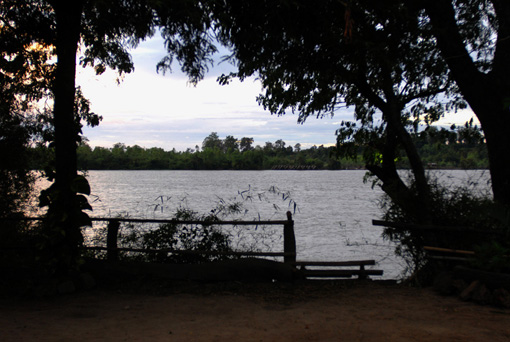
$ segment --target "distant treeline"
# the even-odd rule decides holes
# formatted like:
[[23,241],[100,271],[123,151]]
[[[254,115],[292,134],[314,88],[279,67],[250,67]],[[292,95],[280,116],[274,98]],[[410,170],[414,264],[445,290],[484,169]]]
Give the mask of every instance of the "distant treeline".
[[[336,147],[315,146],[302,150],[300,143],[290,147],[282,140],[278,140],[273,143],[268,142],[263,146],[252,146],[253,138],[244,138],[238,140],[229,135],[224,139],[219,139],[216,133],[211,133],[204,141],[201,148],[197,146],[193,149],[189,148],[185,151],[166,151],[158,147],[144,148],[137,145],[130,146],[120,143],[115,144],[112,148],[94,147],[84,144],[78,147],[78,168],[85,170],[260,170],[277,169],[320,170],[359,169],[365,167],[360,154],[356,161],[338,157]],[[426,167],[470,169],[488,167],[487,151],[484,143],[479,141],[459,141],[447,135],[440,136],[422,135],[415,137],[415,143]],[[51,158],[52,153],[46,146],[32,147],[32,169],[43,169]],[[400,167],[407,168],[407,163],[404,158],[398,161]]]
[[[488,154],[483,134],[478,127],[472,125],[472,120],[468,126],[467,122],[464,127],[457,127],[453,126],[450,130],[442,128],[430,127],[427,130],[413,136],[414,143],[425,166],[441,168],[466,169],[486,169],[489,167]],[[407,167],[407,159],[402,159],[400,166]]]

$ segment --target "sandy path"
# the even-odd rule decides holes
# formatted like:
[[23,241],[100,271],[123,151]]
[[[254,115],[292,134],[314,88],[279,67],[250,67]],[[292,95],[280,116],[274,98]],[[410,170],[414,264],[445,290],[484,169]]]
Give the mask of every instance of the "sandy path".
[[267,284],[242,286],[243,290],[220,290],[207,288],[197,291],[175,291],[161,295],[136,294],[96,291],[50,299],[28,300],[0,300],[0,341],[294,341],[492,341],[510,341],[510,311],[463,302],[453,297],[440,297],[430,290],[365,283],[361,283],[354,286],[336,285],[320,288],[313,286],[285,285],[284,289]]

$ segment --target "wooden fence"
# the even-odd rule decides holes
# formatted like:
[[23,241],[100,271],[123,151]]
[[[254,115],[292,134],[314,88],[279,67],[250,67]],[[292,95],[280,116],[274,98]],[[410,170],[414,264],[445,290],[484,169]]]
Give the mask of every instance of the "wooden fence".
[[[107,260],[117,260],[119,251],[137,252],[146,253],[164,252],[176,254],[222,255],[249,256],[260,256],[283,257],[285,263],[292,263],[296,262],[296,243],[294,229],[294,223],[291,212],[287,212],[287,220],[249,221],[211,221],[189,220],[173,220],[151,219],[106,218],[92,218],[92,221],[108,221],[107,242],[107,247],[84,247],[90,250],[107,250]],[[279,225],[283,226],[283,252],[254,252],[242,251],[234,252],[207,251],[191,250],[163,249],[153,250],[149,249],[121,248],[117,247],[117,242],[118,232],[121,222],[140,223],[179,224],[213,225],[222,226],[228,225],[233,226],[256,226]]]
[[[277,257],[283,257],[283,262],[295,268],[300,267],[301,274],[306,278],[349,278],[353,276],[364,279],[370,276],[380,276],[384,274],[382,270],[365,269],[365,266],[375,265],[375,260],[329,261],[296,261],[296,242],[294,230],[294,223],[291,212],[287,212],[287,220],[249,221],[214,221],[147,219],[121,218],[90,218],[94,222],[107,222],[107,231],[106,246],[87,246],[82,248],[89,250],[106,251],[107,259],[111,261],[119,260],[119,252],[152,253],[193,254],[214,256],[219,255]],[[167,249],[118,248],[118,233],[122,222],[137,223],[178,224],[189,224],[209,226],[262,226],[283,226],[283,252],[264,251],[260,252],[238,251],[227,252],[213,251]],[[13,218],[13,220],[44,221],[43,217],[25,217],[23,218]]]
[[[82,248],[89,250],[98,250],[107,251],[107,260],[118,260],[119,252],[124,251],[128,252],[151,253],[157,253],[164,252],[176,254],[222,255],[249,256],[260,256],[283,257],[285,263],[292,264],[296,262],[296,243],[294,229],[294,223],[291,212],[287,212],[287,220],[249,221],[211,221],[189,220],[140,219],[128,218],[90,218],[94,222],[108,222],[107,239],[106,246],[87,246]],[[157,249],[159,250],[148,249],[126,248],[118,247],[118,234],[121,222],[140,223],[181,224],[187,224],[225,226],[225,225],[236,226],[266,226],[270,225],[283,227],[283,252],[252,252],[244,251],[230,252],[166,249]],[[39,221],[43,221],[44,217],[25,217],[21,218],[12,218],[12,220]]]

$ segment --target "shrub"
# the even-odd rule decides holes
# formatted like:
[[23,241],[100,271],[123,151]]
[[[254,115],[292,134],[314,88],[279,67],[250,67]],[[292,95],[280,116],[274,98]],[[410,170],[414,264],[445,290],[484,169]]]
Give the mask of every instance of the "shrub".
[[[141,237],[143,248],[157,250],[155,249],[185,250],[195,252],[199,251],[216,252],[223,252],[228,253],[234,251],[231,247],[231,238],[228,233],[213,225],[214,221],[219,219],[216,216],[211,214],[206,216],[201,215],[189,209],[185,209],[181,208],[175,216],[175,220],[200,221],[204,221],[210,223],[201,225],[195,224],[182,224],[168,223],[160,225],[157,229],[151,230],[142,234]],[[146,254],[147,261],[160,262],[185,263],[195,263],[225,259],[229,255],[187,254],[159,252]]]
[[[474,190],[473,183],[469,182],[466,186],[448,187],[442,185],[436,178],[429,181],[431,191],[430,212],[427,222],[423,222],[403,210],[386,195],[381,202],[384,213],[383,220],[413,225],[425,224],[446,228],[437,230],[410,229],[404,226],[400,228],[390,227],[385,228],[383,234],[386,238],[398,242],[396,253],[404,258],[409,266],[407,272],[418,276],[420,282],[433,277],[432,273],[438,272],[438,268],[446,265],[427,260],[423,247],[427,245],[461,250],[482,251],[484,253],[478,253],[474,264],[484,269],[495,268],[502,269],[500,264],[505,260],[498,257],[504,254],[510,246],[509,214],[510,210],[492,200],[487,193],[481,193]],[[459,231],[448,229],[448,227],[463,228]],[[493,257],[496,259],[491,262],[486,261]]]
[[[252,205],[256,203],[268,206],[275,211],[273,215],[283,210],[272,200],[277,200],[287,204],[287,210],[299,211],[298,206],[291,198],[289,192],[280,191],[277,187],[273,186],[266,191],[259,192],[249,186],[247,190],[239,191],[237,196],[226,200],[219,198],[214,207],[206,214],[201,214],[189,208],[186,199],[182,199],[171,220],[180,221],[200,221],[206,223],[198,224],[164,223],[157,226],[131,222],[123,225],[118,234],[118,247],[159,251],[143,253],[135,252],[126,252],[120,253],[120,257],[125,259],[154,262],[183,263],[197,263],[232,258],[232,252],[240,251],[247,252],[255,252],[263,250],[271,250],[276,246],[281,246],[283,237],[281,228],[260,225],[239,227],[219,226],[213,223],[222,220],[261,220],[260,213],[251,214]],[[92,245],[103,245],[106,240],[107,227],[97,230],[91,241]],[[154,207],[154,211],[165,211],[168,207],[161,195]],[[106,252],[89,252],[87,256],[98,258],[106,257]],[[174,250],[186,250],[192,253],[171,252]],[[220,255],[213,255],[209,252],[218,252]],[[205,254],[197,251],[205,251]]]

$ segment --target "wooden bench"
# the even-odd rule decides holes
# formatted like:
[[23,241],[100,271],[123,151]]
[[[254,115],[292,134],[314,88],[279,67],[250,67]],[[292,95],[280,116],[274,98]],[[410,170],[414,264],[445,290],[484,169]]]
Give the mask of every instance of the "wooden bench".
[[[375,269],[366,270],[365,266],[375,265],[375,260],[357,260],[355,261],[297,261],[293,263],[295,266],[300,268],[300,270],[306,278],[349,278],[355,275],[360,279],[365,279],[369,276],[383,276],[383,270],[373,270]],[[308,267],[314,267],[313,269],[309,269]],[[351,268],[356,266],[360,268]],[[343,267],[351,267],[347,269]]]
[[468,262],[472,261],[472,260],[475,255],[474,251],[457,250],[457,249],[444,248],[429,246],[424,246],[423,248],[427,253],[426,257],[429,259],[441,260],[445,261],[458,262]]

